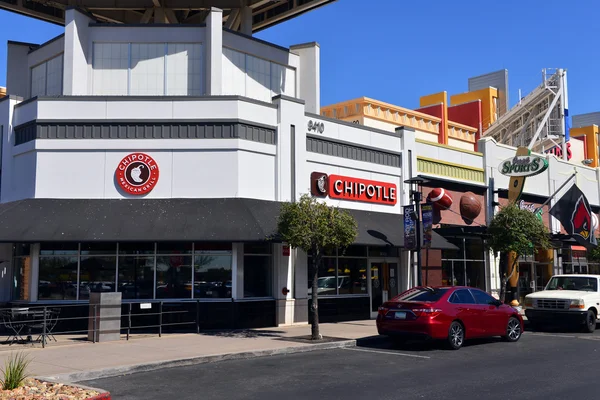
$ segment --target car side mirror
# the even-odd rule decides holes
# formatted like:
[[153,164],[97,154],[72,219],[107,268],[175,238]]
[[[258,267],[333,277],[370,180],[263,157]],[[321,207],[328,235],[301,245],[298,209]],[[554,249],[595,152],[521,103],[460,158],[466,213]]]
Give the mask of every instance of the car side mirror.
[[501,306],[503,303],[499,300],[492,300],[488,303],[491,305],[493,305],[497,307]]

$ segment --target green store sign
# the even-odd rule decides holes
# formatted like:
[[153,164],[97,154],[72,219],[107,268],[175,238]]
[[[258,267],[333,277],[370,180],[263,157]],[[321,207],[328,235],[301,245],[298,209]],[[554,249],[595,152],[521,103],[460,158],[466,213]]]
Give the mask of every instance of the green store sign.
[[548,168],[548,161],[544,158],[533,155],[526,156],[516,156],[505,160],[500,164],[499,171],[504,175],[514,177],[527,177],[536,175],[541,173]]

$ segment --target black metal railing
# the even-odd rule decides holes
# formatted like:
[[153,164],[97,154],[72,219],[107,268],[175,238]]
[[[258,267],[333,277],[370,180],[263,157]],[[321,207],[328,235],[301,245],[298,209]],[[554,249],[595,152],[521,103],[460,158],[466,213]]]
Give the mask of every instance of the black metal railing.
[[[197,300],[149,301],[128,301],[121,304],[120,334],[124,334],[127,341],[133,333],[157,334],[160,338],[164,333],[200,333],[204,330],[219,329],[255,328],[275,325],[275,305],[273,300],[235,301],[205,301]],[[79,303],[77,304],[58,304],[36,305],[15,304],[11,307],[0,308],[0,339],[3,335],[9,338],[4,343],[33,343],[40,342],[45,349],[47,341],[56,340],[55,335],[84,335],[92,342],[96,342],[100,328],[97,324],[103,319],[99,313],[103,305],[99,304]]]

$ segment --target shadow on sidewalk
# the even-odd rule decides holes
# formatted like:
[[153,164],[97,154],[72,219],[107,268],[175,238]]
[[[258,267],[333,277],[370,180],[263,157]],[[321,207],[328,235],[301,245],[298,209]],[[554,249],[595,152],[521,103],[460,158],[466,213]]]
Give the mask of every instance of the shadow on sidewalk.
[[240,330],[222,330],[200,331],[199,335],[208,336],[222,337],[233,338],[256,338],[261,337],[282,338],[286,331],[276,330],[264,330],[242,329]]

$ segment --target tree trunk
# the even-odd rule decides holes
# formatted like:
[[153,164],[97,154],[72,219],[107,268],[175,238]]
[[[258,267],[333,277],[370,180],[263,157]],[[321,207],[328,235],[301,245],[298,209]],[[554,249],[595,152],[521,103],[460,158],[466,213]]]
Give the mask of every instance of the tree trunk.
[[318,252],[314,251],[312,257],[312,271],[313,275],[312,284],[311,303],[312,303],[311,307],[313,315],[311,322],[311,340],[320,340],[321,336],[319,330],[319,324],[318,301],[318,266],[320,262],[320,257],[316,253]]
[[501,300],[503,304],[505,301],[507,290],[508,284],[510,280],[515,273],[518,263],[519,256],[515,256],[515,259],[513,263],[511,272],[509,276],[504,278],[503,277],[501,292]]

